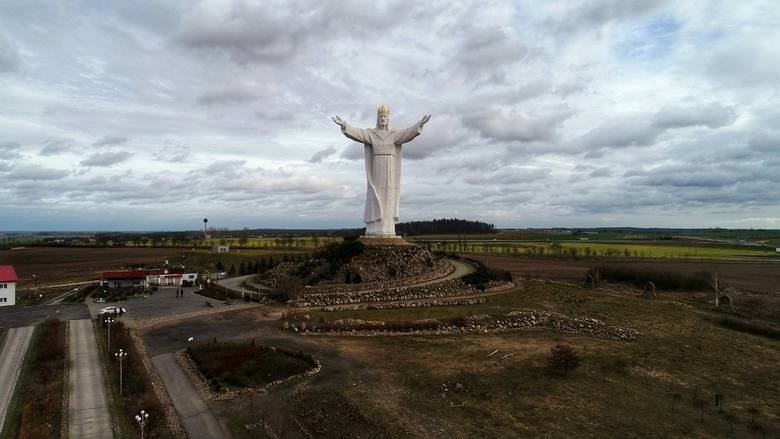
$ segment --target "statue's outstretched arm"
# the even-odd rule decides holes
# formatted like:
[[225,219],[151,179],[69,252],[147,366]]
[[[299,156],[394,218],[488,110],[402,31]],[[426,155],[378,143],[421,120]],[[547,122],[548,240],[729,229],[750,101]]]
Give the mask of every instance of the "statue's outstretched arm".
[[430,120],[430,115],[425,115],[421,120],[414,125],[402,131],[398,139],[396,142],[400,144],[405,143],[410,141],[420,134],[421,134],[423,126]]
[[332,119],[336,124],[340,126],[343,134],[347,137],[357,142],[366,144],[370,142],[369,136],[365,129],[356,128],[351,126],[345,121],[338,116],[333,116]]

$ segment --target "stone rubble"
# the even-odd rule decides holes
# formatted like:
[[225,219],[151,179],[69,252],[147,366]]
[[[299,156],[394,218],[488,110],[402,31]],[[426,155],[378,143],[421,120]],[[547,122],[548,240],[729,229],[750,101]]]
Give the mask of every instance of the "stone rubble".
[[[385,322],[379,321],[366,321],[358,319],[342,319],[327,324],[329,328],[334,325],[343,327],[343,330],[327,331],[318,331],[316,323],[309,323],[306,327],[306,331],[301,330],[301,325],[299,321],[285,322],[290,330],[312,333],[362,336],[395,335],[435,335],[489,333],[500,333],[521,330],[546,329],[565,334],[584,334],[614,340],[634,340],[640,333],[634,329],[615,326],[611,326],[595,318],[579,317],[572,318],[559,313],[546,311],[531,310],[527,311],[513,311],[504,316],[496,317],[481,315],[466,317],[463,326],[450,325],[442,325],[437,329],[398,331],[390,331],[385,328]],[[422,321],[415,321],[411,324],[419,323]]]

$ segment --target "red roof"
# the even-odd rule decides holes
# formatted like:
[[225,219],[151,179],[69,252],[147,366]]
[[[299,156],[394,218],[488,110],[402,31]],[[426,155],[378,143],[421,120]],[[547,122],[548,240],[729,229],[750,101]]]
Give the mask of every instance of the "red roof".
[[145,271],[139,270],[133,271],[107,271],[102,273],[102,277],[104,280],[115,279],[145,279],[146,275]]
[[17,282],[18,278],[14,269],[12,265],[0,265],[0,282]]

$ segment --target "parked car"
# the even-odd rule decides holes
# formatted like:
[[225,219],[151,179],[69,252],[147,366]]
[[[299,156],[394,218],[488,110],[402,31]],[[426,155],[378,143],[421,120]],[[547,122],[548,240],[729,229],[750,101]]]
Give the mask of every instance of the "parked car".
[[102,314],[123,314],[127,312],[126,308],[123,307],[109,306],[101,309],[100,312]]
[[95,303],[102,303],[106,302],[105,298],[101,297],[95,299]]

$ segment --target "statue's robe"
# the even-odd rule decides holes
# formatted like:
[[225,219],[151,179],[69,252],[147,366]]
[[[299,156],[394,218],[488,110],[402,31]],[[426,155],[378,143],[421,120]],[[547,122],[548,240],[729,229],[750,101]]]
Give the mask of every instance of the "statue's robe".
[[418,124],[403,130],[362,129],[353,127],[345,123],[341,130],[345,136],[353,140],[364,144],[367,181],[367,192],[364,216],[364,223],[382,222],[382,231],[394,235],[394,222],[399,218],[402,144],[410,141],[420,134],[422,130],[422,126]]

